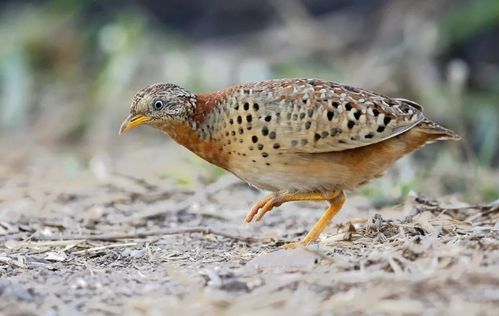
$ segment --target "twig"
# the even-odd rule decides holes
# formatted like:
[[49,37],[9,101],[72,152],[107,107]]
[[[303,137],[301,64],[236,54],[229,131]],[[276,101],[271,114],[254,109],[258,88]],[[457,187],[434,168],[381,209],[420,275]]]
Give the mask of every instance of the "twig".
[[15,243],[16,248],[27,247],[25,248],[30,248],[45,247],[74,246],[84,241],[79,240],[63,239],[56,238],[58,237],[52,236],[54,237],[47,237],[45,240],[44,237],[39,238],[36,240],[41,240],[37,242],[27,241],[19,241]]
[[86,253],[98,251],[112,248],[125,247],[129,247],[138,245],[138,243],[137,242],[133,242],[131,243],[124,243],[107,245],[103,246],[99,246],[86,249],[73,252],[72,254],[78,255],[79,254],[86,254]]
[[197,233],[201,233],[205,235],[209,234],[221,236],[227,238],[248,242],[252,242],[263,241],[250,237],[244,237],[237,235],[212,229],[207,227],[187,227],[183,228],[171,228],[155,230],[145,232],[127,233],[120,233],[96,235],[68,235],[57,237],[33,237],[34,240],[46,241],[51,240],[89,240],[110,241],[124,239],[132,239],[143,238],[151,236],[180,234]]
[[26,266],[25,264],[21,262],[8,257],[2,256],[0,256],[0,262],[2,262],[6,264],[12,265],[21,268],[26,268]]
[[134,176],[118,172],[113,172],[113,175],[120,177],[125,178],[132,181],[133,182],[149,191],[152,190],[156,190],[158,187],[147,182],[145,179],[141,178],[134,177]]

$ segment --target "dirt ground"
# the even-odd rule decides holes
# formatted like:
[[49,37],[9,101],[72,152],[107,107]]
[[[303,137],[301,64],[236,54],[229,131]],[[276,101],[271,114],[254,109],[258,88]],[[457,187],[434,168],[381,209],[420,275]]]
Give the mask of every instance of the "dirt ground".
[[157,167],[165,161],[151,158],[168,156],[153,151],[136,156],[91,158],[88,168],[78,168],[78,162],[66,154],[30,149],[31,155],[20,152],[2,156],[0,167],[0,314],[9,315],[254,315],[349,314],[499,315],[499,201],[483,205],[467,205],[455,196],[435,198],[411,193],[402,204],[380,208],[361,195],[352,193],[343,211],[317,243],[306,249],[282,250],[282,243],[300,239],[327,206],[320,203],[289,203],[271,212],[260,223],[243,225],[242,220],[252,203],[263,195],[228,175],[190,187],[180,185],[157,173]]

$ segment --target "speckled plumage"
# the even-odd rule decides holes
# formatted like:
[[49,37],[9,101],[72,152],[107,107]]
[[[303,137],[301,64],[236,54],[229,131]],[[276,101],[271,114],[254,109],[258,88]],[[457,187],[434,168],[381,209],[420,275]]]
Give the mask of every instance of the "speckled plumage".
[[[150,86],[137,94],[132,105],[131,114],[146,113],[150,119],[149,124],[164,131],[178,142],[203,158],[231,172],[250,184],[262,189],[272,191],[276,196],[320,192],[325,195],[335,192],[352,189],[380,175],[399,158],[429,142],[442,139],[459,139],[456,134],[427,119],[422,112],[422,107],[416,103],[405,99],[387,97],[367,90],[315,79],[278,79],[244,84],[216,92],[195,95],[175,85],[163,84]],[[166,104],[161,113],[150,109],[150,104],[159,98]]]

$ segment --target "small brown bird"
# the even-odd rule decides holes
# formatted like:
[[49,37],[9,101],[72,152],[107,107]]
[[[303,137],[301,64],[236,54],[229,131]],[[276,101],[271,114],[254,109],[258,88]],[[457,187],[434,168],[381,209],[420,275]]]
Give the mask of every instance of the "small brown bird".
[[[240,85],[212,93],[194,94],[174,84],[154,84],[139,91],[135,96],[128,116],[121,126],[119,134],[143,124],[159,129],[202,158],[231,172],[249,184],[273,192],[256,203],[246,217],[245,222],[258,221],[273,208],[290,201],[329,201],[330,207],[299,244],[306,245],[315,241],[345,202],[344,190],[351,190],[379,176],[398,159],[428,143],[438,140],[460,140],[457,134],[431,121],[424,116],[420,105],[412,101],[384,96],[374,92],[326,81],[314,79],[277,79]],[[294,242],[287,247],[295,247]]]

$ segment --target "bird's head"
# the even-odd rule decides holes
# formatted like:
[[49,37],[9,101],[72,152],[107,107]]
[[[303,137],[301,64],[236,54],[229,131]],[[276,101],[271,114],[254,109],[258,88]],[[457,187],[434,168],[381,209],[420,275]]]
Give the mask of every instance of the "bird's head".
[[165,84],[161,83],[149,86],[139,91],[134,98],[130,109],[130,113],[121,126],[119,132],[121,134],[128,130],[144,124],[150,125],[154,127],[160,127],[172,121],[185,121],[194,110],[196,103],[196,96],[188,91],[174,84]]

